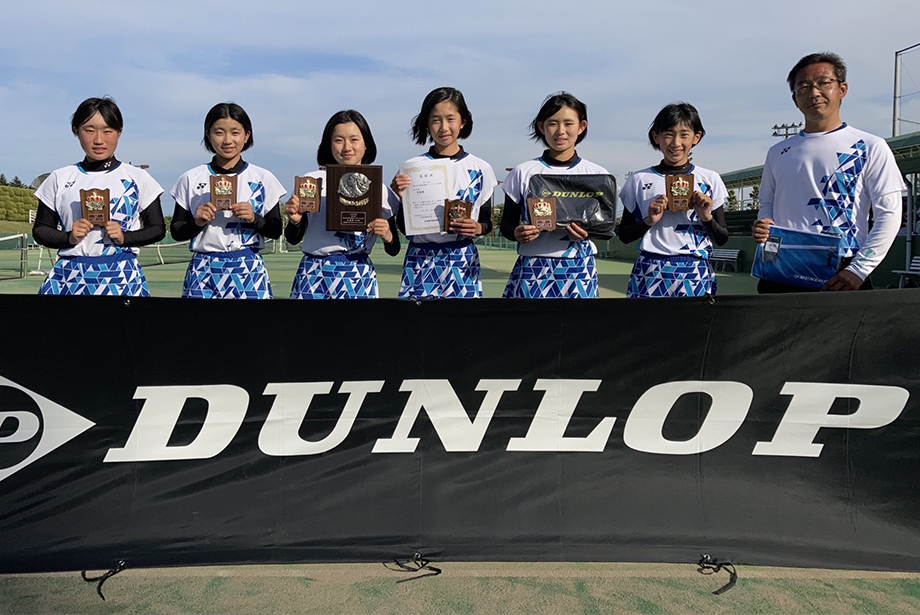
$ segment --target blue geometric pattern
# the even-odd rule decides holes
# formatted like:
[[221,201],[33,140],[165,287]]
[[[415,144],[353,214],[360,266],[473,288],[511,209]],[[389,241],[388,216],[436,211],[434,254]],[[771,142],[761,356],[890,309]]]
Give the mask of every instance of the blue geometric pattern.
[[503,298],[598,298],[598,282],[594,256],[567,258],[555,258],[519,256],[515,264],[503,294]]
[[827,230],[842,234],[841,257],[855,256],[859,247],[856,238],[858,230],[855,218],[855,200],[857,183],[867,159],[867,145],[862,139],[850,147],[850,152],[837,153],[838,167],[832,174],[822,178],[822,198],[811,198],[807,205],[814,207],[818,217],[810,224],[817,233]]
[[262,257],[255,251],[247,249],[237,251],[218,253],[194,253],[186,274],[183,286],[182,298],[272,299],[271,287]]
[[338,254],[325,257],[313,257],[305,254],[301,261],[294,279],[290,299],[371,299],[379,297],[376,274],[372,263],[366,254],[347,256]]
[[133,253],[123,252],[113,256],[59,258],[38,291],[40,295],[94,295],[129,296],[148,297],[149,293],[145,277]]
[[707,259],[711,256],[712,245],[707,232],[701,221],[699,219],[694,209],[688,212],[690,223],[686,224],[677,224],[674,228],[676,234],[682,236],[685,242],[680,249],[689,251],[700,259]]
[[[690,224],[679,224],[675,226],[675,232],[679,235],[683,235],[685,242],[681,249],[686,250],[701,259],[707,259],[711,256],[712,246],[709,236],[702,222],[698,217],[695,210],[691,208],[688,212]],[[698,185],[700,192],[712,198],[713,195],[712,186],[704,182],[700,182]]]
[[[118,222],[121,227],[122,231],[128,231],[130,222],[135,219],[138,211],[139,188],[135,180],[123,179],[121,181],[124,191],[120,196],[116,195],[110,197],[110,220]],[[96,243],[102,246],[102,254],[108,256],[117,255],[129,251],[110,242],[106,244],[105,239],[101,238]],[[108,237],[104,233],[103,237]]]
[[240,237],[240,245],[250,245],[258,243],[258,233],[253,224],[241,221],[237,221],[234,219],[226,224],[226,229],[236,236]]
[[478,169],[469,169],[468,172],[470,179],[468,186],[464,189],[460,190],[455,198],[461,200],[471,203],[476,203],[482,190],[483,184],[483,172]]
[[632,270],[627,289],[627,297],[634,298],[663,297],[698,297],[716,294],[716,279],[707,260],[684,256],[659,256],[641,252]]
[[[240,245],[249,245],[258,244],[259,235],[253,224],[241,221],[236,221],[235,219],[227,223],[226,228],[240,238]],[[265,200],[266,190],[263,182],[248,182],[247,184],[251,192],[251,197],[247,200],[252,207],[254,213],[261,216],[265,214]]]
[[398,295],[401,298],[479,298],[482,294],[479,257],[475,246],[471,243],[455,244],[410,244],[405,259],[400,289]]
[[352,254],[362,252],[366,253],[367,237],[367,232],[335,232],[335,236],[341,246],[346,249],[347,253]]

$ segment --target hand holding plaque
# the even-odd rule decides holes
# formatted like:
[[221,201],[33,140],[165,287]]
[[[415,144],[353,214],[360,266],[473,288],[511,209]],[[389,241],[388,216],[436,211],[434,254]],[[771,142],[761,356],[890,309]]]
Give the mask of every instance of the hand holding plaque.
[[236,201],[237,191],[237,176],[218,175],[210,177],[210,190],[211,202],[214,206],[216,210],[231,210]]
[[554,196],[527,198],[528,211],[530,223],[540,231],[552,231],[556,229],[556,199]]
[[694,176],[691,174],[687,175],[669,175],[665,177],[666,183],[666,195],[668,199],[668,210],[673,212],[682,211],[687,211],[692,207],[691,202],[694,190]]
[[105,227],[106,223],[110,220],[110,213],[109,209],[110,199],[110,193],[109,189],[94,189],[86,190],[80,189],[81,213],[82,217],[91,223],[92,225]]
[[444,204],[444,221],[443,232],[448,233],[452,232],[449,225],[456,220],[471,219],[472,203],[466,201],[445,199]]
[[295,175],[295,194],[297,194],[299,202],[299,213],[317,213],[320,208],[320,200],[322,192],[322,177],[316,178],[310,176],[300,177]]

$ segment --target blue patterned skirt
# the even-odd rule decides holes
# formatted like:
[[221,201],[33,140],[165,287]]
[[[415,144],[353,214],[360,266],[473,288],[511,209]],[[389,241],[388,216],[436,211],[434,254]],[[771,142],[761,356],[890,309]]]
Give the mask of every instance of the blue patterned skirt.
[[257,251],[247,248],[235,251],[210,253],[194,253],[186,274],[183,286],[182,297],[192,298],[263,299],[272,299],[271,287],[263,259]]
[[598,281],[594,255],[569,258],[556,258],[519,256],[514,266],[503,294],[503,298],[598,298]]
[[147,284],[143,271],[132,252],[125,252],[114,255],[90,257],[62,257],[58,259],[39,289],[40,295],[103,295],[148,297],[149,293]]
[[400,298],[434,299],[439,298],[478,298],[482,296],[479,255],[475,246],[471,241],[459,241],[441,244],[410,244],[406,254],[399,293]]
[[339,254],[322,257],[316,257],[304,254],[294,279],[290,299],[373,299],[379,296],[375,269],[367,254],[362,253],[353,255]]
[[659,297],[698,297],[716,294],[716,279],[708,260],[683,255],[677,256],[661,256],[641,251],[632,270],[628,284],[627,297],[636,298]]

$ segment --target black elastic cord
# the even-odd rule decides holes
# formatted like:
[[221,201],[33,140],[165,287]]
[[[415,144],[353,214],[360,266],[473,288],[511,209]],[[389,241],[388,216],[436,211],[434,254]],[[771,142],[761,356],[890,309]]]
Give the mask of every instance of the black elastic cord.
[[698,572],[705,575],[709,575],[716,574],[724,569],[729,573],[729,581],[722,587],[712,592],[715,595],[720,595],[733,588],[738,580],[738,576],[734,565],[729,561],[720,562],[708,554],[702,554],[698,564]]
[[86,577],[86,570],[81,571],[81,576],[84,581],[92,583],[97,581],[96,590],[101,599],[105,602],[105,598],[102,592],[102,586],[106,580],[124,570],[127,566],[125,561],[122,560],[117,562],[114,567],[99,577]]
[[393,564],[384,561],[383,564],[388,570],[399,572],[417,573],[427,569],[428,572],[409,578],[401,579],[395,582],[400,583],[419,579],[421,578],[440,575],[442,570],[431,565],[430,561],[424,558],[420,553],[416,552],[411,559],[402,562],[394,557]]

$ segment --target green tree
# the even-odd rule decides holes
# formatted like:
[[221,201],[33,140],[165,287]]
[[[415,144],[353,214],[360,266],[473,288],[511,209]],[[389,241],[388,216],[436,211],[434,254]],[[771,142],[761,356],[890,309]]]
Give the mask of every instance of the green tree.
[[492,217],[493,229],[491,235],[497,237],[501,235],[499,229],[503,213],[504,203],[493,204],[492,213]]
[[0,185],[5,186],[9,185],[6,177],[4,173],[0,173]]
[[11,187],[22,188],[26,187],[16,175],[13,179],[9,184]]
[[751,193],[751,209],[759,209],[759,184],[754,186],[753,187]]
[[734,189],[728,191],[728,197],[727,202],[725,206],[727,212],[734,212],[740,210],[740,205],[737,194]]

